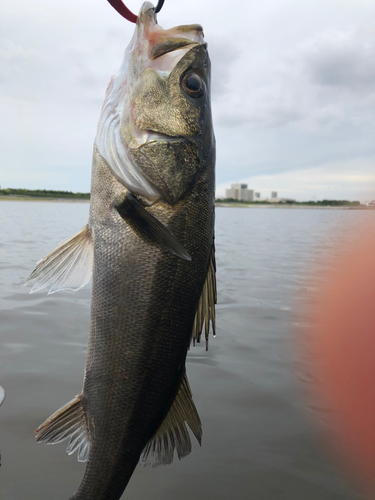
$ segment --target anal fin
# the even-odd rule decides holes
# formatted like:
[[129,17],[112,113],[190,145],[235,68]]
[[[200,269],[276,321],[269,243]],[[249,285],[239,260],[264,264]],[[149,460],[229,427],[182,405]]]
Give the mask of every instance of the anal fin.
[[195,342],[200,342],[203,326],[205,330],[206,350],[208,350],[208,345],[210,324],[211,322],[213,334],[215,337],[215,305],[217,301],[216,274],[215,252],[215,248],[213,244],[207,275],[199,301],[193,326],[191,338],[195,346]]
[[201,422],[192,398],[192,395],[186,374],[184,374],[179,390],[173,403],[166,417],[155,434],[146,445],[140,458],[140,464],[144,466],[151,464],[154,467],[161,465],[167,465],[173,462],[174,449],[176,449],[178,458],[180,459],[188,455],[191,451],[191,440],[186,425],[187,423],[200,444],[201,443],[202,429]]
[[29,293],[33,293],[44,288],[50,288],[48,293],[50,294],[60,290],[71,289],[69,290],[77,291],[88,283],[91,277],[93,264],[93,246],[90,231],[87,224],[81,231],[69,239],[61,243],[55,250],[39,261],[37,266],[30,275],[25,284],[35,280],[35,284]]
[[83,462],[87,461],[90,447],[86,425],[85,418],[82,407],[81,398],[79,394],[77,396],[49,417],[44,423],[40,425],[36,431],[37,435],[36,438],[37,442],[43,442],[47,444],[56,444],[68,439],[70,440],[66,451],[70,455],[78,451],[77,457],[78,461]]

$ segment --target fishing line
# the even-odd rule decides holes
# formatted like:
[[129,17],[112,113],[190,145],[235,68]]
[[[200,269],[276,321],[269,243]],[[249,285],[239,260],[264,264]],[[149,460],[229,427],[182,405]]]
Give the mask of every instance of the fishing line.
[[[130,11],[121,0],[108,0],[112,7],[114,7],[117,12],[123,17],[129,21],[133,23],[137,23],[137,16]],[[161,12],[160,11],[163,6],[164,2],[164,0],[159,0],[157,5],[155,9],[155,13]]]

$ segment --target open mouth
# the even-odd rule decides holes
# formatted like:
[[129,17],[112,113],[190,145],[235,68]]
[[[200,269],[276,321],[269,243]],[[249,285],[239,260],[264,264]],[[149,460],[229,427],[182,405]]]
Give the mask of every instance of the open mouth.
[[155,30],[148,34],[148,57],[150,61],[149,66],[157,70],[162,71],[171,72],[182,57],[194,46],[204,43],[203,28],[197,24],[180,26],[166,30]]
[[145,131],[147,135],[147,138],[145,142],[138,147],[142,147],[151,143],[162,142],[190,142],[184,137],[176,136],[172,136],[165,134],[155,132],[151,131]]
[[183,38],[168,38],[159,43],[151,45],[150,46],[148,53],[149,58],[152,60],[156,59],[166,54],[185,47],[191,45],[195,45],[199,43],[189,39]]
[[140,149],[150,144],[160,142],[166,143],[177,142],[189,142],[185,137],[179,136],[173,136],[162,133],[149,130],[141,130],[137,128],[135,124],[132,121],[130,126],[132,139],[133,139],[132,143],[127,145],[128,149],[131,150]]
[[199,44],[199,43],[184,39],[188,43],[184,43],[184,45],[174,47],[173,50],[166,50],[167,47],[163,48],[166,52],[162,53],[153,59],[150,58],[148,67],[155,69],[161,77],[168,77],[173,70],[181,59],[194,47]]

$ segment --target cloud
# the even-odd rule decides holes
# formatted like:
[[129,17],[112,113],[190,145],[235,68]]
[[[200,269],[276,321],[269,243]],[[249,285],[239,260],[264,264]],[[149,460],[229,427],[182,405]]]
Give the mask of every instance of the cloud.
[[337,127],[346,122],[375,124],[375,36],[367,23],[345,30],[326,30],[302,41],[292,48],[288,47],[275,58],[273,64],[255,67],[258,72],[257,78],[250,78],[246,69],[242,67],[242,76],[232,92],[218,107],[215,113],[216,123],[223,127],[259,127],[266,128],[297,126],[313,132],[322,127],[327,128]]
[[212,73],[211,77],[212,85],[212,94],[213,100],[219,100],[227,97],[228,92],[230,94],[233,89],[233,83],[232,81],[235,77],[234,65],[241,58],[241,51],[239,48],[237,43],[229,39],[221,37],[213,36],[208,45],[208,49],[211,61],[211,69]]
[[304,55],[306,70],[310,77],[312,82],[319,85],[347,89],[358,92],[371,90],[375,92],[375,34],[366,32],[369,30],[358,27],[348,31],[337,31],[325,33],[318,39],[312,42],[310,47],[307,47]]
[[[247,183],[250,189],[254,189],[261,192],[262,198],[270,197],[271,190],[277,190],[279,197],[295,198],[299,201],[306,201],[314,199],[344,199],[364,202],[375,198],[375,162],[359,158],[355,160],[327,163],[306,168],[292,170],[274,174],[256,175],[243,179],[239,179],[239,182]],[[231,186],[228,182],[217,186],[217,197],[225,196],[225,190]]]
[[45,71],[45,62],[42,55],[32,48],[27,48],[10,40],[5,40],[0,45],[0,91],[5,94],[11,97],[19,97],[23,99],[33,99],[40,88],[40,78]]

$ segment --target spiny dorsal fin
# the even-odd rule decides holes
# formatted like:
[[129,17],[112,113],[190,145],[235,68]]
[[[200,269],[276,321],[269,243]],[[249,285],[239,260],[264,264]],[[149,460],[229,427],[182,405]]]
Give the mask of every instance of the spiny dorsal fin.
[[201,442],[202,431],[201,422],[192,398],[192,395],[186,374],[184,374],[181,385],[174,402],[158,430],[146,445],[140,458],[140,464],[144,466],[151,464],[154,467],[161,465],[167,465],[173,462],[174,449],[176,449],[178,458],[180,459],[188,455],[191,451],[191,443],[189,434],[185,424],[187,423],[200,444]]
[[88,283],[91,277],[93,264],[93,246],[90,231],[87,224],[81,231],[69,239],[61,243],[55,250],[39,261],[37,266],[30,275],[25,284],[31,281],[36,280],[34,285],[30,292],[31,294],[44,288],[50,288],[48,294],[67,289],[77,291]]
[[53,414],[35,431],[37,434],[36,438],[37,442],[44,442],[47,444],[56,444],[69,439],[69,443],[66,452],[70,455],[78,451],[77,457],[78,461],[83,462],[87,461],[89,454],[90,447],[84,414],[82,409],[81,396],[77,396]]
[[197,341],[199,344],[204,324],[205,330],[206,350],[208,350],[209,328],[211,321],[213,333],[215,337],[215,305],[217,302],[216,275],[215,248],[213,244],[207,276],[202,291],[199,301],[193,326],[192,335],[192,339],[194,346]]
[[164,248],[170,252],[185,260],[191,261],[191,257],[185,248],[177,238],[173,235],[171,231],[167,228],[139,203],[132,194],[128,194],[122,203],[117,208],[120,215],[133,229],[138,235],[148,243],[155,244]]

